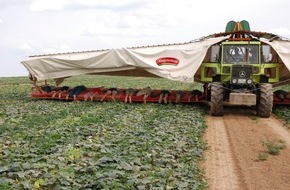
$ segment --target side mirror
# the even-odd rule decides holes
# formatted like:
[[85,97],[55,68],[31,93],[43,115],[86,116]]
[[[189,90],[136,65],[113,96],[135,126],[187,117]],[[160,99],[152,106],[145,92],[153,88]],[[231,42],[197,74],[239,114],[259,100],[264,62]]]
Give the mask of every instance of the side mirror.
[[214,45],[211,47],[211,51],[210,60],[212,62],[219,62],[220,60],[219,54],[220,52],[220,46],[218,45]]
[[215,54],[214,57],[215,62],[219,62],[220,58],[219,60],[219,54]]
[[262,45],[262,50],[263,54],[264,62],[268,62],[272,61],[273,56],[271,52],[271,47],[268,45]]
[[264,61],[267,62],[271,62],[273,57],[273,56],[270,52],[268,55],[264,55]]

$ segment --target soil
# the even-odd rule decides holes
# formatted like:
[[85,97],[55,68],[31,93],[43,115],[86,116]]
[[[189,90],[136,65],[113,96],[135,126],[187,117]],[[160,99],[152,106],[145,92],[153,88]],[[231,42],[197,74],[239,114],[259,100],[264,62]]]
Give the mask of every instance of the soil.
[[[253,111],[249,109],[226,108],[224,116],[220,117],[206,116],[206,121],[208,126],[205,137],[209,147],[205,154],[205,158],[204,167],[206,172],[205,177],[207,179],[210,190],[279,190],[290,190],[290,129],[286,128],[281,121],[272,116],[269,118],[258,118]],[[257,157],[262,153],[266,154],[267,148],[262,145],[264,141],[284,141],[286,147],[282,149],[279,155],[270,155],[264,162]]]

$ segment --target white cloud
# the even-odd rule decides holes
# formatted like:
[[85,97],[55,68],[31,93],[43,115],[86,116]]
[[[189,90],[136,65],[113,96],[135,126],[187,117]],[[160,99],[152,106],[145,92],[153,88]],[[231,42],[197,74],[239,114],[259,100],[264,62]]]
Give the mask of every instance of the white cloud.
[[[115,12],[104,10],[97,12],[93,15],[87,16],[82,19],[83,21],[81,26],[81,35],[84,36],[107,37],[112,38],[112,37],[117,38],[123,38],[127,37],[132,39],[135,37],[140,37],[140,39],[148,37],[160,36],[162,32],[161,33],[159,21],[153,16],[146,15],[142,12],[129,11],[124,14],[123,12]],[[164,23],[162,25],[166,27],[167,23]],[[133,39],[129,41],[134,41]]]
[[30,6],[30,10],[33,11],[40,12],[45,11],[56,10],[60,10],[64,8],[65,6],[69,6],[70,5],[74,7],[80,6],[89,7],[109,8],[110,8],[126,6],[127,5],[134,3],[136,4],[136,1],[134,0],[117,0],[119,1],[113,0],[107,0],[103,1],[99,0],[93,1],[95,0],[35,0]]
[[3,23],[2,19],[0,17],[0,24]]
[[66,0],[36,0],[38,1],[34,1],[30,6],[30,10],[32,11],[39,12],[49,10],[60,10],[64,8],[64,6],[68,4],[68,1]]
[[156,23],[152,20],[146,18],[138,17],[131,15],[120,16],[112,14],[110,14],[103,20],[98,22],[94,22],[93,24],[86,26],[83,27],[81,35],[96,36],[116,36],[114,37],[123,36],[141,36],[145,35],[146,36],[159,35],[160,32],[158,32],[158,27],[156,27]]
[[122,6],[127,4],[134,3],[137,1],[135,0],[94,0],[96,1],[92,0],[76,0],[73,2],[81,5],[90,6],[94,6],[107,7],[107,6],[111,7],[115,7]]
[[290,30],[287,28],[274,28],[276,29],[272,29],[270,32],[274,34],[277,34],[284,37],[289,37],[290,35]]
[[58,47],[54,48],[45,48],[40,51],[44,54],[48,54],[61,53],[71,52],[72,51],[70,47],[68,46],[70,45],[63,44]]
[[31,50],[32,49],[30,45],[25,43],[23,44],[22,44],[17,48],[20,50],[24,51]]

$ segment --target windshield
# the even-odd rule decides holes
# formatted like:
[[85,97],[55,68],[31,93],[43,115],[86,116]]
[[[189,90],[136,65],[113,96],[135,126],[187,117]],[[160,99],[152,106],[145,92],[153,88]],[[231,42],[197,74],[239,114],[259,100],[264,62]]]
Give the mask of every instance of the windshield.
[[258,63],[258,45],[224,45],[223,56],[223,63],[251,63],[253,64]]

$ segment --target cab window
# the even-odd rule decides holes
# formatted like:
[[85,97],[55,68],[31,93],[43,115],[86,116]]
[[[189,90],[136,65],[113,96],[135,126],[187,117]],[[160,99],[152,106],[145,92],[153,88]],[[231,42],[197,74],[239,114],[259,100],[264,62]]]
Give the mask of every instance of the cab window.
[[224,48],[223,52],[224,56],[224,63],[233,63],[231,64],[240,63],[249,63],[253,64],[258,63],[258,45],[225,45]]

